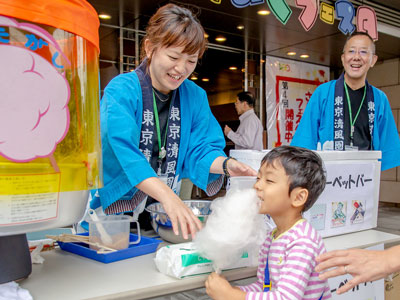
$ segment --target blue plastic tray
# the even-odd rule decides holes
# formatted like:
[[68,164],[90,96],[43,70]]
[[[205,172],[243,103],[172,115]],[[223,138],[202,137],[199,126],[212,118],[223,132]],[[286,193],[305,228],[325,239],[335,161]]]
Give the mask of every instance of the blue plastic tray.
[[[109,263],[146,254],[156,252],[158,245],[163,241],[152,238],[144,237],[142,236],[139,244],[131,245],[128,248],[108,253],[98,254],[96,250],[90,249],[88,245],[81,243],[69,243],[57,242],[62,250],[77,254],[103,263]],[[137,240],[137,235],[130,233],[130,241],[133,241]],[[87,236],[89,233],[84,233],[79,235]]]

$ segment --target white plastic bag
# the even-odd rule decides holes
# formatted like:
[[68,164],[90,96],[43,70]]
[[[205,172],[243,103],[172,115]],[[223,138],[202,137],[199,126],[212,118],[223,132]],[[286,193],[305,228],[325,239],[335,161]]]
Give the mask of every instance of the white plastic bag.
[[[183,278],[183,277],[201,274],[210,273],[214,271],[212,261],[200,256],[197,250],[196,250],[193,242],[189,242],[187,243],[175,244],[162,247],[157,252],[154,260],[157,268],[162,273],[177,278]],[[227,269],[231,269],[250,266],[257,266],[257,257],[258,249],[253,249],[249,252],[245,252],[240,259],[226,268]]]

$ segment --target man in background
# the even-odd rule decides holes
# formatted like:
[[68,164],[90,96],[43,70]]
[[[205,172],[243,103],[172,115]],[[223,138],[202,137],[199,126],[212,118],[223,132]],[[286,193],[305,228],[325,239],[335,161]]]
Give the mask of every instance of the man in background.
[[347,39],[341,56],[344,72],[338,79],[320,85],[314,92],[308,103],[292,141],[291,145],[317,150],[378,150],[382,151],[381,170],[386,170],[400,165],[400,140],[389,102],[384,92],[369,84],[366,79],[368,71],[377,61],[374,42],[368,34],[361,32],[356,32]]
[[254,108],[255,100],[253,96],[250,92],[241,92],[237,94],[237,99],[235,105],[236,110],[239,116],[240,124],[238,128],[235,133],[227,124],[224,129],[225,134],[235,145],[235,149],[244,149],[263,150],[263,127],[259,119],[254,112]]

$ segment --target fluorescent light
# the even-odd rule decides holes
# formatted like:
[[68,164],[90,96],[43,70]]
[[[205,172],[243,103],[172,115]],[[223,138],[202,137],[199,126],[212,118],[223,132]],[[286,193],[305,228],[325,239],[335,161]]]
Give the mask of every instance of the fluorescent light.
[[218,36],[214,39],[219,42],[223,42],[226,41],[226,37],[222,36]]
[[100,14],[97,16],[101,19],[106,20],[111,19],[111,16],[107,14],[101,13],[103,14]]
[[194,81],[198,79],[198,77],[194,75],[193,75],[189,78]]
[[292,51],[288,52],[287,51],[287,55],[292,56],[296,55],[296,52]]
[[202,78],[202,81],[205,82],[209,82],[209,78]]
[[237,67],[236,66],[233,66],[229,67],[229,70],[237,70]]
[[307,54],[302,54],[301,53],[300,58],[309,58],[309,55]]
[[270,14],[271,12],[268,10],[259,10],[258,12],[257,10],[257,14],[265,16]]
[[238,24],[237,29],[242,30],[244,29],[244,25],[239,25]]

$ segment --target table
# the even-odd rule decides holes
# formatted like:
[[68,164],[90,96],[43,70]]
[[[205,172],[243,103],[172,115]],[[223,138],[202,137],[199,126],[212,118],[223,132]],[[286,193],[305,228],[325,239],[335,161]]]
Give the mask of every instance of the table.
[[[58,249],[42,253],[45,260],[43,265],[33,265],[32,274],[26,279],[20,282],[21,287],[28,289],[35,300],[67,300],[84,299],[88,300],[117,299],[144,299],[203,287],[208,275],[202,275],[180,279],[173,278],[158,272],[153,261],[154,253],[116,262],[105,264]],[[391,243],[400,241],[400,236],[374,230],[367,230],[323,239],[328,250],[351,248],[363,248],[384,243]],[[257,267],[248,267],[222,272],[229,281],[252,277],[256,275]]]

